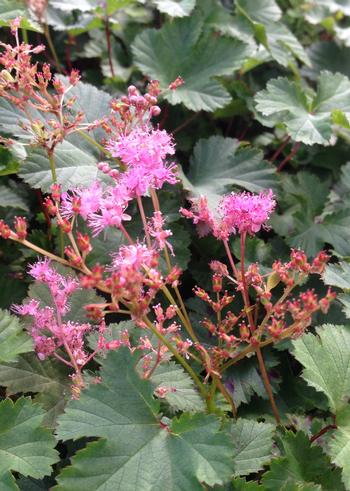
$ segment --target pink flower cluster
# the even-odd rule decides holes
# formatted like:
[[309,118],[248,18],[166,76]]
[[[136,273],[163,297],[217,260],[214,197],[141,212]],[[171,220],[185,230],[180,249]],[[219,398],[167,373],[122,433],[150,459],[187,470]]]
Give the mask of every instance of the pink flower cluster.
[[88,355],[84,349],[84,338],[86,333],[91,330],[91,326],[88,322],[82,324],[70,321],[65,322],[64,317],[70,310],[68,301],[72,294],[78,287],[79,284],[76,279],[59,274],[51,265],[49,260],[45,260],[37,262],[30,267],[29,274],[36,280],[46,285],[49,289],[54,307],[45,306],[41,306],[39,301],[35,299],[30,300],[27,304],[21,305],[14,305],[12,308],[15,313],[24,316],[28,315],[34,318],[31,327],[31,332],[38,357],[42,360],[51,355],[55,354],[58,348],[64,348],[71,359],[66,363],[75,366],[81,367],[88,361]]
[[63,218],[70,219],[79,213],[96,235],[108,227],[121,227],[123,221],[132,219],[126,212],[129,202],[136,197],[145,196],[150,188],[159,189],[166,183],[173,184],[177,183],[176,166],[165,162],[166,156],[174,153],[174,146],[170,136],[164,131],[150,129],[145,127],[132,130],[128,135],[119,137],[118,141],[110,141],[107,147],[114,157],[120,157],[127,166],[125,172],[120,172],[115,169],[111,169],[108,163],[103,162],[99,163],[99,169],[110,176],[115,182],[115,186],[107,186],[104,190],[98,180],[86,189],[76,188],[67,193],[62,193],[61,200],[60,213]]
[[175,164],[168,164],[165,162],[167,155],[174,155],[174,145],[170,135],[164,130],[157,130],[146,127],[132,129],[130,133],[121,136],[116,140],[110,140],[106,148],[110,151],[112,156],[121,159],[123,163],[127,165],[127,170],[121,176],[119,181],[128,189],[131,197],[140,196],[144,196],[147,192],[149,188],[159,189],[167,182],[174,185],[177,181]]
[[230,234],[231,233],[248,233],[252,235],[258,232],[265,225],[276,205],[271,189],[266,193],[254,194],[245,192],[239,193],[234,193],[224,196],[219,206],[219,212]]
[[241,233],[246,233],[253,235],[259,231],[262,227],[266,227],[267,222],[276,205],[272,190],[255,194],[246,192],[236,193],[232,193],[224,196],[219,205],[216,216],[209,208],[206,197],[201,197],[197,200],[193,200],[190,211],[181,207],[180,211],[184,217],[192,220],[197,227],[198,233],[202,237],[211,233],[217,238],[226,241],[231,234]]

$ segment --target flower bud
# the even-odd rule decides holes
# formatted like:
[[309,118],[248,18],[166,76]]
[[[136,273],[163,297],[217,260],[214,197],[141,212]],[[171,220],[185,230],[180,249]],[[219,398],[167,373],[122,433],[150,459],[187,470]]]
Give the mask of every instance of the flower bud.
[[63,219],[59,219],[57,222],[58,225],[64,233],[69,233],[72,231],[72,227],[70,221],[64,218]]
[[222,276],[219,274],[214,274],[212,278],[212,285],[213,291],[218,293],[221,292],[222,288]]
[[242,323],[241,323],[239,327],[240,335],[241,340],[245,341],[249,339],[250,337],[250,332],[248,327],[244,322]]
[[77,234],[77,243],[79,248],[81,252],[87,253],[91,252],[92,248],[88,234],[83,234],[79,232]]
[[23,217],[15,217],[14,227],[17,235],[18,239],[23,240],[25,240],[27,236],[27,223],[25,218]]
[[7,224],[1,219],[0,222],[0,237],[1,237],[5,239],[11,238],[10,237],[12,233],[11,230]]

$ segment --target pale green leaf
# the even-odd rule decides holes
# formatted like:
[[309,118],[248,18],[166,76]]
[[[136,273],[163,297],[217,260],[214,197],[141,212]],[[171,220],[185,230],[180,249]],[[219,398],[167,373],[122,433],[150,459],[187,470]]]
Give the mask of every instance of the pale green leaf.
[[11,362],[16,360],[17,355],[31,351],[33,346],[32,339],[23,329],[18,319],[18,318],[6,311],[0,309],[0,362]]
[[338,414],[336,420],[337,428],[334,432],[330,441],[328,454],[329,454],[333,463],[342,468],[342,476],[345,487],[348,491],[350,488],[350,408],[347,407]]
[[236,2],[239,10],[244,12],[250,19],[256,22],[266,23],[280,21],[282,13],[281,10],[275,1],[276,0],[239,0]]
[[350,290],[350,264],[343,261],[337,264],[331,264],[327,265],[325,271],[323,275],[323,279],[326,284],[332,286],[340,288],[344,290]]
[[71,394],[70,388],[71,382],[69,375],[69,370],[61,363],[55,360],[47,359],[43,361],[38,359],[36,353],[29,353],[18,357],[17,363],[8,363],[0,362],[0,385],[6,388],[6,393],[9,397],[15,394],[28,392],[37,393],[34,400],[42,405],[46,411],[44,421],[46,426],[54,426],[58,415],[62,412],[65,405]]
[[154,4],[160,12],[164,13],[172,17],[184,17],[190,15],[196,4],[196,0],[153,0]]
[[243,476],[260,470],[271,460],[272,440],[274,429],[274,425],[267,423],[261,423],[251,420],[239,418],[236,422],[232,423],[230,431],[235,449],[234,460],[234,472],[236,476]]
[[163,94],[171,104],[183,103],[187,108],[196,111],[202,110],[213,111],[231,101],[228,91],[214,78],[221,75],[231,75],[235,70],[239,69],[252,52],[252,48],[238,40],[221,37],[217,38],[210,31],[202,32],[203,26],[203,20],[197,14],[188,18],[176,19],[171,23],[165,23],[160,30],[151,29],[147,30],[138,35],[132,47],[135,63],[140,70],[147,75],[160,81],[161,86],[165,88],[179,76],[183,78],[185,83],[174,91],[168,90]]
[[299,141],[309,145],[316,144],[329,144],[332,134],[332,111],[339,110],[345,112],[350,111],[350,81],[343,75],[323,71],[320,75],[317,92],[312,100],[308,100],[303,89],[295,82],[291,82],[286,78],[280,78],[269,81],[265,90],[260,91],[255,97],[257,110],[270,119],[271,123],[284,123],[289,134],[295,141]]
[[228,189],[234,185],[245,188],[250,191],[255,192],[270,188],[275,188],[277,184],[277,178],[275,168],[270,164],[263,160],[263,153],[255,148],[240,148],[239,140],[218,136],[213,136],[207,139],[202,139],[197,142],[191,159],[189,171],[184,182],[184,187],[190,191],[194,196],[206,196],[211,206],[215,206],[221,197]]
[[[58,453],[54,450],[55,444],[55,439],[49,430],[45,429],[41,426],[45,412],[37,404],[33,404],[29,398],[20,398],[14,404],[10,399],[6,399],[0,402],[0,477],[1,480],[12,471],[20,473],[25,476],[31,476],[36,478],[40,478],[51,473],[52,469],[51,467],[58,459]],[[11,489],[18,489],[17,486]]]
[[147,489],[149,491],[202,491],[202,482],[209,485],[222,484],[229,479],[232,472],[232,447],[226,434],[219,431],[220,421],[215,416],[200,414],[193,415],[183,414],[180,418],[160,424],[159,404],[152,396],[153,390],[149,381],[140,379],[133,366],[139,356],[136,352],[132,358],[127,348],[110,353],[103,363],[101,384],[91,386],[82,392],[80,399],[69,403],[64,415],[60,418],[58,436],[62,439],[76,439],[85,436],[103,437],[99,441],[90,443],[73,458],[71,466],[64,469],[58,477],[57,491],[131,491]]
[[329,324],[316,328],[316,334],[309,333],[294,341],[293,344],[294,349],[293,353],[295,357],[304,367],[302,375],[306,382],[317,390],[322,392],[327,396],[332,413],[338,411],[344,407],[350,397],[350,328],[345,326],[334,326]]
[[182,367],[173,362],[160,364],[155,370],[150,379],[156,393],[158,388],[165,388],[169,390],[164,397],[164,400],[176,411],[188,411],[192,412],[205,410],[203,401],[194,385],[193,381],[183,369]]

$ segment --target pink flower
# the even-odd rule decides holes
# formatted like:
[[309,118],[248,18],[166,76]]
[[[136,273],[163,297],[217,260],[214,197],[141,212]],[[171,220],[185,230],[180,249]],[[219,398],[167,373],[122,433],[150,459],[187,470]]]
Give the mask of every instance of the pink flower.
[[113,259],[112,266],[113,270],[121,271],[129,268],[135,271],[139,270],[143,267],[151,268],[154,260],[155,255],[155,251],[148,249],[146,245],[137,243],[138,244],[134,244],[126,246],[121,246],[117,254],[113,255]]
[[85,220],[93,213],[99,210],[103,192],[101,185],[97,180],[89,188],[76,188],[70,191],[70,193],[63,193],[60,208],[61,216],[67,219],[71,219],[75,214],[79,213]]
[[167,182],[174,185],[177,181],[176,172],[176,166],[173,164],[165,164],[166,156],[174,154],[174,145],[170,135],[164,130],[156,130],[144,127],[133,129],[129,134],[120,136],[118,141],[111,140],[106,147],[111,153],[113,157],[120,158],[127,166],[127,170],[120,176],[120,181],[130,192],[134,196],[140,196],[146,194],[147,190],[151,187],[159,189]]
[[174,145],[170,135],[164,130],[157,130],[145,128],[135,128],[127,135],[121,136],[118,141],[111,140],[106,147],[111,153],[113,157],[119,158],[126,164],[130,166],[134,166],[141,163],[152,166],[156,166],[164,160],[168,154],[174,155]]
[[90,214],[88,220],[88,225],[93,231],[93,235],[95,236],[108,227],[115,227],[119,228],[123,221],[127,221],[131,220],[131,216],[125,213],[130,198],[125,186],[117,184],[115,187],[111,187],[106,190],[103,197],[100,200],[99,208],[98,212]]
[[271,189],[267,193],[261,192],[259,195],[247,192],[237,193],[231,193],[223,198],[219,206],[219,211],[222,217],[223,224],[227,226],[229,233],[248,233],[252,235],[258,232],[265,225],[276,205]]

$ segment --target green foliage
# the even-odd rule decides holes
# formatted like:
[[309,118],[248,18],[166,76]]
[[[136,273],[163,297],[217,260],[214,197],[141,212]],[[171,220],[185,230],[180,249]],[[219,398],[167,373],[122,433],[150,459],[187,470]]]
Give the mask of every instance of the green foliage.
[[[265,386],[254,351],[236,363],[236,347],[228,356],[229,367],[219,378],[226,396],[214,385],[215,395],[203,397],[190,375],[168,351],[156,366],[158,338],[125,314],[128,306],[120,302],[121,313],[110,312],[108,288],[75,290],[63,321],[94,324],[86,343],[86,355],[99,350],[84,368],[80,399],[71,400],[79,394],[73,369],[52,356],[40,361],[26,330],[32,319],[18,320],[13,314],[0,309],[0,490],[123,491],[237,491],[350,491],[350,408],[350,329],[345,320],[350,317],[350,81],[350,10],[348,0],[90,0],[37,2],[2,0],[0,7],[1,55],[5,45],[15,41],[8,28],[10,21],[21,15],[19,41],[46,44],[46,50],[33,56],[32,64],[50,62],[53,75],[67,83],[71,68],[79,69],[82,80],[65,94],[68,118],[81,117],[81,129],[57,144],[53,155],[58,181],[64,191],[100,180],[103,186],[113,181],[96,166],[101,160],[122,171],[125,166],[102,149],[108,139],[117,137],[107,126],[85,129],[99,119],[110,125],[111,101],[124,95],[132,84],[143,94],[149,79],[159,80],[162,91],[157,103],[162,112],[151,120],[154,126],[173,134],[177,153],[168,160],[179,167],[179,185],[159,190],[158,197],[175,255],[169,259],[183,270],[178,284],[201,346],[194,342],[185,361],[210,391],[221,354],[207,360],[202,352],[218,340],[202,324],[204,317],[218,324],[229,306],[218,315],[192,293],[196,284],[207,289],[215,301],[208,265],[213,259],[228,264],[222,242],[210,237],[199,239],[191,222],[179,217],[178,208],[188,206],[188,199],[205,196],[213,210],[225,192],[274,190],[277,206],[266,228],[246,241],[245,266],[259,262],[261,275],[270,275],[273,260],[289,261],[290,248],[303,249],[310,258],[323,249],[333,255],[321,279],[315,275],[294,290],[293,295],[311,288],[322,297],[329,286],[340,291],[327,314],[314,316],[308,332],[296,340],[271,343],[262,350],[266,367],[282,422],[290,431],[275,426]],[[16,85],[11,88],[11,101],[3,96],[11,75],[0,66],[0,219],[13,228],[14,216],[24,214],[30,231],[28,240],[63,258],[56,219],[48,216],[42,204],[54,180],[46,149],[35,144],[32,123],[40,121],[47,127],[63,123],[57,111],[38,110],[36,98],[22,112]],[[0,237],[0,306],[9,310],[12,304],[36,298],[42,307],[53,306],[48,287],[29,278],[24,273],[39,253]],[[128,240],[120,229],[112,228],[91,239],[93,250],[86,256],[87,269],[99,263],[108,268],[112,257]],[[105,304],[106,318],[105,342],[122,340],[124,330],[130,334],[131,352],[141,340],[152,345],[148,361],[143,350],[130,354],[125,347],[112,352],[101,344],[101,332],[83,308],[88,302]],[[143,243],[143,225],[136,205],[131,203],[125,211],[133,219],[124,226],[134,242]],[[181,326],[177,332],[166,336],[174,345],[190,337],[178,315],[168,320]],[[166,309],[169,304],[160,291],[149,306],[149,318],[153,320],[155,303]],[[235,264],[242,260],[238,235],[229,239]],[[155,213],[151,195],[142,198],[147,219]],[[89,231],[80,216],[74,219],[73,234]],[[113,105],[114,126],[119,126],[125,106]],[[57,430],[61,462],[52,468],[58,457],[51,432],[43,427]],[[240,296],[236,294],[231,312],[243,314]],[[158,259],[163,277],[169,272],[162,252]],[[282,281],[272,291],[272,303],[283,293]],[[232,294],[236,280],[228,278],[222,287]],[[175,90],[168,87],[179,75],[185,82]],[[150,360],[155,370],[145,379],[144,365]],[[228,335],[239,336],[240,317]],[[259,323],[266,310],[252,307]],[[253,286],[249,291],[253,307],[257,299]],[[81,275],[69,269],[59,266],[60,272]],[[66,359],[62,345],[55,354]],[[238,417],[227,400],[232,397]]]
[[223,75],[229,75],[241,67],[244,61],[251,54],[251,47],[237,40],[220,37],[213,42],[213,33],[204,28],[203,19],[198,15],[194,15],[189,18],[175,20],[171,23],[167,23],[159,30],[152,29],[143,31],[136,39],[132,47],[136,66],[144,73],[151,77],[159,80],[162,87],[167,88],[179,75],[184,79],[185,83],[174,91],[168,90],[165,94],[166,99],[172,104],[182,103],[188,108],[194,111],[213,111],[218,108],[222,107],[230,101],[228,91],[214,78]]
[[176,411],[202,412],[205,409],[203,401],[195,387],[193,381],[185,371],[179,366],[172,362],[159,365],[151,376],[150,380],[155,389],[155,393],[161,386],[169,389],[163,399]]
[[320,447],[311,445],[307,437],[302,431],[295,434],[291,432],[286,432],[283,436],[280,441],[282,456],[275,459],[271,462],[270,470],[265,473],[262,481],[264,486],[267,491],[294,490],[302,489],[313,490],[335,491],[344,489],[341,482],[339,469],[331,469],[329,460],[323,453]]
[[5,362],[10,362],[15,361],[18,355],[32,350],[32,339],[23,329],[17,317],[11,315],[6,311],[0,309],[0,363]]
[[58,478],[57,490],[121,490],[144,489],[144,472],[147,472],[147,489],[198,490],[202,489],[200,481],[210,485],[221,484],[229,479],[231,472],[232,446],[227,435],[219,431],[220,423],[217,417],[199,414],[192,416],[185,414],[171,421],[165,419],[162,425],[159,413],[159,404],[152,396],[152,388],[149,382],[140,379],[133,366],[137,358],[136,352],[133,360],[127,350],[121,349],[110,354],[103,363],[102,375],[104,382],[91,386],[83,392],[80,399],[69,403],[64,415],[59,418],[58,437],[62,440],[93,436],[103,437],[96,442],[90,443],[73,458],[72,465],[64,469]]
[[269,119],[269,123],[276,124],[280,122],[284,124],[289,134],[295,141],[304,143],[308,145],[329,143],[332,135],[332,111],[339,110],[346,112],[350,110],[348,96],[350,85],[348,78],[340,74],[333,74],[327,71],[322,71],[319,78],[317,92],[308,94],[297,82],[291,82],[286,78],[279,78],[268,82],[266,90],[260,91],[255,98],[257,110]]
[[267,423],[261,423],[254,421],[241,418],[231,425],[231,436],[235,447],[234,460],[234,471],[235,475],[240,476],[247,475],[261,470],[265,464],[271,460],[272,440],[274,425]]
[[345,326],[324,325],[316,329],[316,335],[309,333],[298,339],[293,342],[294,350],[294,355],[304,368],[302,375],[309,385],[313,386],[317,390],[323,392],[327,397],[329,401],[329,405],[332,412],[337,412],[345,406],[350,396],[350,328]]
[[30,392],[35,394],[34,401],[40,403],[46,411],[44,418],[44,422],[46,426],[54,427],[58,415],[62,412],[65,405],[70,396],[70,388],[69,371],[65,366],[60,366],[57,362],[49,360],[40,361],[35,353],[29,353],[18,357],[16,363],[0,362],[0,385],[6,388],[6,393],[9,397],[19,393],[26,393]]
[[51,465],[55,463],[58,459],[58,453],[54,450],[55,440],[50,431],[42,427],[42,423],[44,412],[38,404],[33,404],[29,398],[20,398],[14,404],[10,399],[6,399],[0,402],[0,481],[2,489],[14,490],[19,489],[10,475],[11,471],[18,472],[26,476],[31,476],[36,478],[40,478],[51,473]]
[[190,162],[190,169],[184,181],[184,187],[188,190],[195,196],[206,196],[211,206],[214,207],[218,202],[221,196],[233,186],[241,187],[253,192],[258,192],[264,189],[273,188],[277,186],[277,179],[275,170],[268,162],[264,161],[262,152],[254,148],[240,147],[239,141],[229,138],[225,138],[218,136],[213,136],[206,140],[199,140],[196,144],[193,155]]

